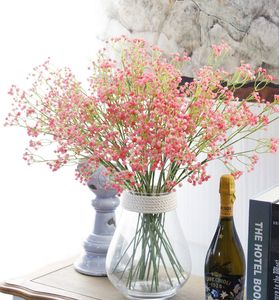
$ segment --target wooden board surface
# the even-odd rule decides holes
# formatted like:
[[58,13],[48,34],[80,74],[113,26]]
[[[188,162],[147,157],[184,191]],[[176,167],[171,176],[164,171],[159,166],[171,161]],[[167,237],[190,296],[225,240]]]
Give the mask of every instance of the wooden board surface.
[[[28,299],[33,300],[39,299],[44,300],[68,300],[72,299],[79,300],[121,300],[125,299],[111,284],[107,278],[103,277],[95,277],[83,275],[75,271],[72,262],[74,260],[70,260],[47,267],[36,273],[20,278],[6,281],[0,285],[0,292],[3,292]],[[204,291],[203,280],[201,277],[191,276],[187,283],[183,287],[176,296],[171,299],[175,300],[204,300]]]

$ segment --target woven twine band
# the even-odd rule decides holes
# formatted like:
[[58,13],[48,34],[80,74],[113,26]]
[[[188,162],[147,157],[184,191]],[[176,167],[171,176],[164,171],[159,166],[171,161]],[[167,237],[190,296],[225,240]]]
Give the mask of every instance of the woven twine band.
[[123,194],[122,205],[124,209],[131,211],[139,213],[149,213],[154,214],[167,212],[176,209],[176,193],[174,192],[167,194],[159,195],[143,195],[133,194],[126,191]]

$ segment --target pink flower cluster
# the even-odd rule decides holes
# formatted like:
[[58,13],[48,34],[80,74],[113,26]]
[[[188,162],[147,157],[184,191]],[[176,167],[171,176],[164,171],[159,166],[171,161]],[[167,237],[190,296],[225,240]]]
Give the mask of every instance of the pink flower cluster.
[[228,44],[223,41],[220,44],[216,45],[212,45],[212,49],[215,56],[218,57],[222,56],[222,55],[230,50],[230,48]]
[[[249,65],[242,65],[233,75],[210,66],[205,66],[198,71],[193,82],[180,86],[181,76],[180,65],[190,60],[188,56],[175,54],[169,60],[158,47],[149,47],[144,40],[121,37],[107,41],[107,47],[98,53],[98,59],[90,65],[89,88],[86,92],[69,68],[52,70],[49,61],[34,69],[31,75],[32,85],[28,91],[22,91],[14,85],[8,93],[13,97],[13,108],[7,118],[6,124],[26,127],[30,140],[29,147],[24,156],[28,163],[36,161],[45,161],[54,171],[69,163],[88,162],[76,175],[84,181],[100,163],[105,166],[119,191],[126,189],[147,192],[155,191],[162,192],[171,190],[186,178],[192,185],[200,184],[209,179],[206,167],[208,162],[215,159],[221,160],[236,177],[242,173],[233,164],[234,159],[244,155],[250,163],[248,167],[252,169],[257,160],[256,152],[258,143],[263,144],[262,140],[256,141],[252,148],[240,153],[234,150],[234,144],[243,139],[249,139],[254,132],[264,128],[272,121],[278,118],[278,96],[271,104],[259,98],[257,86],[246,99],[240,100],[234,97],[234,91],[243,80],[260,77],[263,81],[271,80],[264,70],[253,71]],[[265,142],[266,151],[276,152],[278,143],[277,138]],[[111,48],[117,50],[120,58],[113,60],[110,55]],[[214,50],[217,56],[228,47],[215,46]],[[53,151],[45,151],[45,154],[53,153],[53,157],[46,157],[40,154],[46,146]]]

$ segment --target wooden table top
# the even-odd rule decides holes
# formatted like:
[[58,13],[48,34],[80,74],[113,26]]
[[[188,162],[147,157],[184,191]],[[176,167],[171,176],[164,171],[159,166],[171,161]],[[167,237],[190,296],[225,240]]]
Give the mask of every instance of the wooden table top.
[[[66,261],[57,263],[47,267],[33,274],[19,278],[6,281],[0,284],[0,292],[6,293],[26,299],[34,300],[38,299],[43,300],[99,300],[122,300],[126,298],[116,290],[106,277],[94,277],[80,274],[74,270],[73,263],[73,259]],[[171,299],[175,300],[204,300],[204,289],[202,277],[191,276],[187,283],[179,291],[177,295]]]

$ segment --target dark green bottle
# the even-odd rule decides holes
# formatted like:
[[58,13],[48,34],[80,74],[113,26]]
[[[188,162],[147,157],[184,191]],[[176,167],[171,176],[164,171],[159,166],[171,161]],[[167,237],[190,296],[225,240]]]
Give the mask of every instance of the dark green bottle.
[[208,250],[205,262],[205,276],[206,300],[243,300],[244,294],[245,270],[245,256],[237,233],[235,228],[233,216],[233,206],[235,199],[235,184],[233,176],[229,175],[223,175],[220,180],[220,196],[221,200],[220,219],[214,237]]

